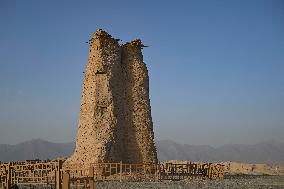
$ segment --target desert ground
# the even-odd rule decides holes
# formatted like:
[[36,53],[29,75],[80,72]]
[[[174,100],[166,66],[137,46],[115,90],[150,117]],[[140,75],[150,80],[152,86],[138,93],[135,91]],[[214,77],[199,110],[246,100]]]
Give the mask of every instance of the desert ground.
[[203,179],[195,180],[172,181],[152,182],[127,182],[111,181],[95,182],[95,189],[128,189],[126,188],[133,189],[284,189],[284,176],[228,176],[224,179],[216,180]]

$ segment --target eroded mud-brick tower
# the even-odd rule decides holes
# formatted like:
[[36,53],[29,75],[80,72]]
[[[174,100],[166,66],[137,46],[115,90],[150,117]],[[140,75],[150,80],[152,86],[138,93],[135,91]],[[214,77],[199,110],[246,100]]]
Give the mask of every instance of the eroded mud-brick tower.
[[141,40],[135,40],[120,46],[117,40],[113,38],[103,30],[99,29],[94,34],[90,42],[90,49],[88,63],[86,69],[83,83],[81,104],[75,153],[66,161],[66,165],[79,164],[86,166],[92,163],[103,162],[117,162],[122,161],[126,163],[157,163],[157,158],[156,148],[154,142],[154,137],[149,94],[149,81],[147,68],[144,62],[141,50],[143,46]]

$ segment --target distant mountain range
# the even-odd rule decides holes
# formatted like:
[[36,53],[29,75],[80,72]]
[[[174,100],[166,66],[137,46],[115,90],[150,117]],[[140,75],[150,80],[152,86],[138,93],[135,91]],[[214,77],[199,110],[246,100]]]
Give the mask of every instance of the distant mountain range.
[[[284,164],[284,143],[273,141],[264,142],[253,145],[228,144],[216,148],[205,145],[195,145],[181,144],[168,140],[156,141],[159,161],[170,160],[181,160],[218,162],[227,161],[234,161],[250,163]],[[35,139],[33,140],[14,145],[0,144],[0,161],[23,161],[29,159],[52,159],[60,157],[67,157],[71,155],[74,149],[75,145],[74,143],[54,143],[39,139]]]
[[34,139],[29,141],[28,141],[14,145],[0,144],[0,161],[20,161],[36,159],[54,159],[60,157],[67,157],[71,155],[74,149],[74,143],[54,143],[39,139]]
[[179,144],[169,140],[164,140],[162,141],[158,141],[157,144],[158,154],[159,160],[164,160],[175,159],[196,161],[200,161],[207,162],[205,161],[214,162],[219,162],[232,161],[250,163],[256,163],[279,164],[284,164],[284,143],[276,141],[269,141],[258,143],[253,145],[231,144],[224,145],[220,147],[215,148],[207,145],[197,145]]

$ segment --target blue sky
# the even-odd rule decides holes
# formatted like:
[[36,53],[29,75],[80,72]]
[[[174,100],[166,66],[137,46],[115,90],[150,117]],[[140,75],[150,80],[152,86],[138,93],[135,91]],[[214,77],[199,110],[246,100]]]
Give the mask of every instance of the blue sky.
[[283,140],[284,128],[284,0],[223,0],[169,1],[22,1],[8,1],[0,0],[0,143],[13,144],[34,138],[40,138],[56,142],[67,142],[75,140],[80,104],[82,79],[88,56],[88,44],[85,43],[96,29],[102,28],[116,38],[120,38],[125,42],[140,37],[149,48],[143,49],[144,61],[148,66],[150,79],[150,94],[156,140],[169,139],[182,143],[220,145],[228,143],[241,143],[250,144],[268,140]]

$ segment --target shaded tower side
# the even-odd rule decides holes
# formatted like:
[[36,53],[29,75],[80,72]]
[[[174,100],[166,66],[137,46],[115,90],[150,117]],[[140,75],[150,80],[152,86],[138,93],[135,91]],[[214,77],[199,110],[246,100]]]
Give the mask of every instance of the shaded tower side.
[[135,40],[122,46],[122,68],[124,77],[125,97],[125,104],[124,106],[126,117],[124,129],[124,143],[125,151],[123,157],[123,161],[130,163],[157,163],[157,155],[154,140],[153,124],[151,114],[151,109],[149,95],[149,82],[148,71],[146,65],[143,61],[143,57],[141,49],[143,45],[141,40]]
[[122,156],[122,136],[120,136],[122,131],[118,129],[118,125],[124,124],[123,113],[120,107],[123,107],[123,90],[121,82],[121,53],[119,43],[105,32],[101,30],[97,30],[94,34],[92,39],[90,42],[90,49],[88,61],[84,77],[81,103],[75,153],[67,160],[66,164],[82,164],[87,166],[91,163],[113,161],[120,161]]

